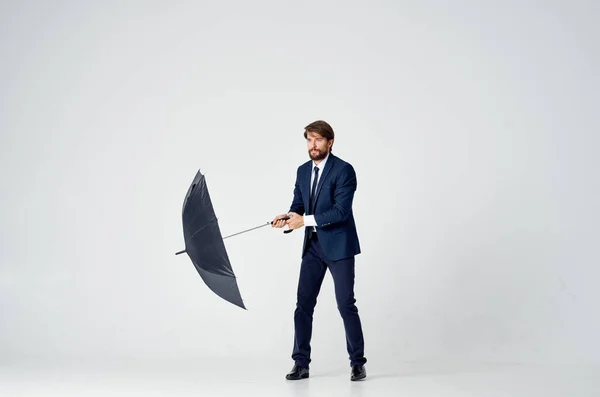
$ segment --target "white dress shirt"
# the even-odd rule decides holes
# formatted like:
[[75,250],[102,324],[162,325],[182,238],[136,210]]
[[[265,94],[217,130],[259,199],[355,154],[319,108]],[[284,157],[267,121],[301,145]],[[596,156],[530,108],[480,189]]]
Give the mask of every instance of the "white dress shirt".
[[[311,172],[311,178],[310,182],[309,189],[311,189],[314,181],[314,169],[319,167],[319,171],[317,183],[317,187],[323,172],[324,168],[329,156],[329,152],[326,156],[317,166],[313,160]],[[304,215],[304,223],[305,227],[314,227],[318,226],[314,217],[314,215]]]

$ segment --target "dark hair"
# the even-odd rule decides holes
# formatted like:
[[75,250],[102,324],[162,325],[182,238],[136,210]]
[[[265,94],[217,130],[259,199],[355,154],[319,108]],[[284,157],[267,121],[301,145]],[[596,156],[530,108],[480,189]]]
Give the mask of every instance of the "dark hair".
[[307,138],[307,133],[310,132],[318,133],[321,136],[329,141],[334,139],[334,132],[331,126],[327,122],[320,120],[313,122],[305,127],[304,137]]

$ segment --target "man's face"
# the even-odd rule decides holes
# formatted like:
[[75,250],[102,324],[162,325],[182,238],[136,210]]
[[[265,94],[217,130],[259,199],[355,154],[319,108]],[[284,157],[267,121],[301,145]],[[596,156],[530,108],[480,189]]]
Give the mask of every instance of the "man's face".
[[328,141],[322,136],[315,132],[307,132],[307,136],[306,139],[308,151],[310,157],[313,161],[317,161],[322,160],[326,157],[333,143],[333,140]]

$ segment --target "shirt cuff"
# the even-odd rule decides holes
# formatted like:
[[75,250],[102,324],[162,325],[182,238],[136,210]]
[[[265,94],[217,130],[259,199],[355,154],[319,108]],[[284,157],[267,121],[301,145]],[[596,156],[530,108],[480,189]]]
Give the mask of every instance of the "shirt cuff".
[[318,226],[314,217],[314,215],[304,215],[304,226],[306,227],[310,227],[314,226],[314,227]]

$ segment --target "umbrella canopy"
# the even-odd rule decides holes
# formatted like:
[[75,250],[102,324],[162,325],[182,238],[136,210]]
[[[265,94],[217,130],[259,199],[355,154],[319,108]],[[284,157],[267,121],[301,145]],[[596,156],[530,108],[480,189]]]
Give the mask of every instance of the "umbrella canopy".
[[209,288],[219,296],[233,304],[245,309],[231,264],[229,260],[207,186],[205,176],[198,171],[188,190],[184,201],[182,213],[183,232],[185,244],[185,250],[176,254],[186,252],[201,277]]

